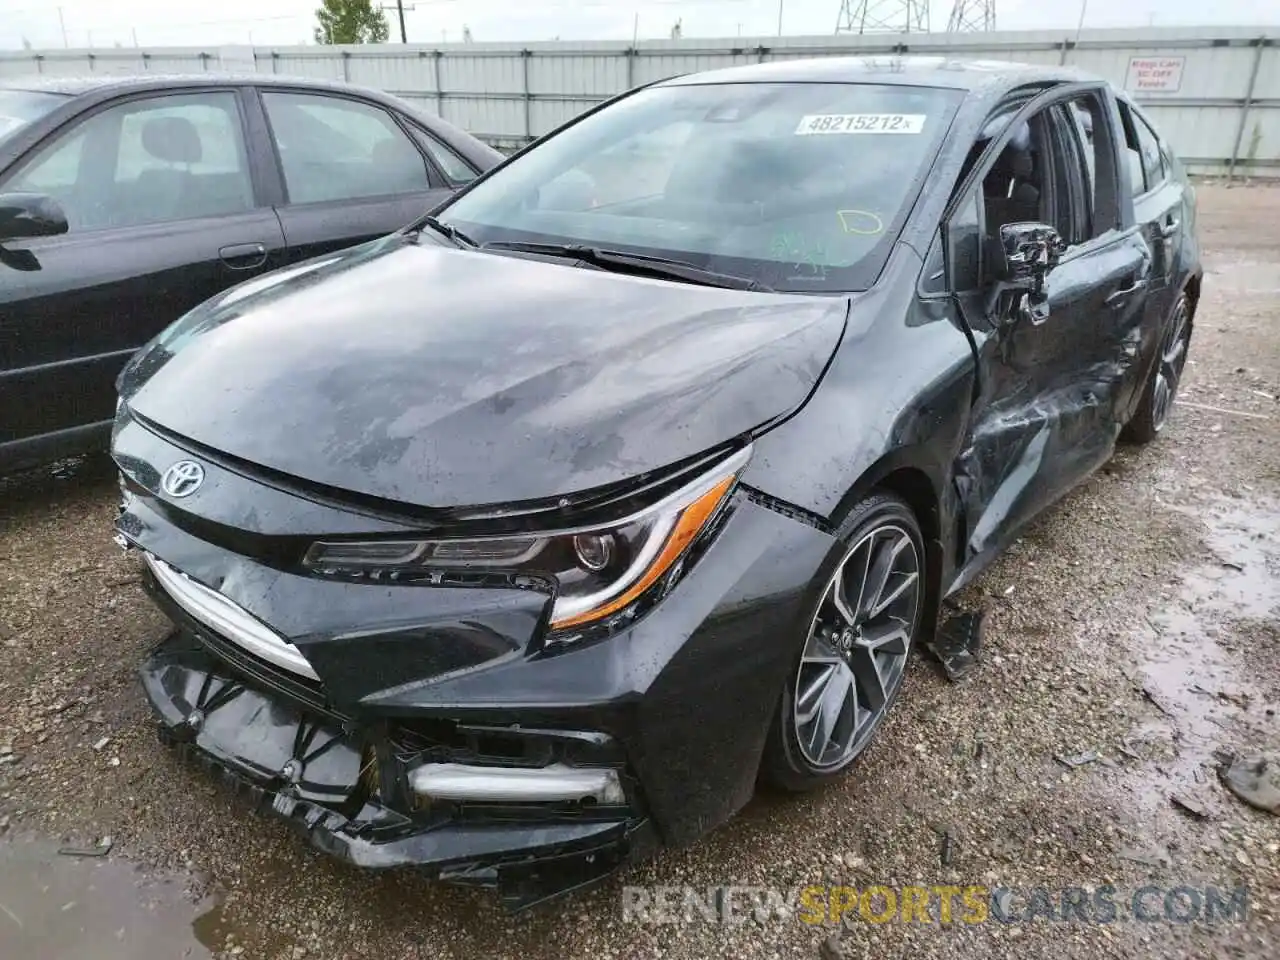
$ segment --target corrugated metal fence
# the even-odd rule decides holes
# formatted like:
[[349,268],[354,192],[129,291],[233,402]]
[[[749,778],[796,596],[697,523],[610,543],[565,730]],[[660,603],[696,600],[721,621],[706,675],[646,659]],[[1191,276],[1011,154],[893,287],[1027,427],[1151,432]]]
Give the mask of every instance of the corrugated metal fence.
[[1202,28],[1085,30],[1078,37],[1052,32],[786,37],[626,42],[412,45],[55,50],[0,53],[0,75],[215,71],[242,70],[341,79],[390,91],[499,146],[518,145],[547,132],[592,105],[636,85],[679,74],[747,63],[816,56],[851,55],[882,58],[905,54],[1007,60],[1076,66],[1103,76],[1132,93],[1195,173],[1280,177],[1280,54],[1277,40],[1258,28]]

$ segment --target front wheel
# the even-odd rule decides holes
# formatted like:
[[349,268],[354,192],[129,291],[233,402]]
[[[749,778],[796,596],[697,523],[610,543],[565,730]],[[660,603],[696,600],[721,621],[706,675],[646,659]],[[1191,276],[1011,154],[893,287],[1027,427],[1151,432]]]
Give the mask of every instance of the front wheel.
[[1163,428],[1171,411],[1186,361],[1191,329],[1191,302],[1183,292],[1174,304],[1168,328],[1162,341],[1160,355],[1145,386],[1139,407],[1123,431],[1122,438],[1142,445],[1153,441]]
[[785,684],[764,755],[764,777],[783,788],[799,791],[814,788],[837,778],[853,764],[887,714],[903,682],[909,654],[921,624],[925,598],[923,538],[913,512],[901,499],[878,493],[855,505],[836,534],[845,546],[842,558],[827,578],[809,620],[807,633],[795,668]]

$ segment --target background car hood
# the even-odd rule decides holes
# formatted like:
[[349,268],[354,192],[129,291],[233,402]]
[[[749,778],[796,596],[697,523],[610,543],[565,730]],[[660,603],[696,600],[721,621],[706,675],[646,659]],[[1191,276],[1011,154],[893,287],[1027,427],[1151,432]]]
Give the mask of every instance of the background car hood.
[[223,453],[312,482],[406,503],[442,508],[544,499],[588,490],[678,462],[795,410],[805,401],[839,341],[848,307],[845,299],[753,293],[625,276],[569,265],[453,249],[395,235],[358,248],[277,272],[232,289],[176,323],[137,355],[120,379],[121,392],[133,411],[175,433]]

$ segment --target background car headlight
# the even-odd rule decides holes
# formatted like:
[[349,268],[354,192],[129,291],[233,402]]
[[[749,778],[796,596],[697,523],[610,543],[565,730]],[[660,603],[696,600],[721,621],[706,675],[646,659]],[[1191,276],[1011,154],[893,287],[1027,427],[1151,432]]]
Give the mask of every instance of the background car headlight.
[[550,626],[554,630],[584,626],[627,608],[675,565],[718,513],[750,456],[749,446],[723,461],[713,469],[649,507],[614,523],[545,533],[466,539],[318,542],[310,547],[303,563],[323,573],[430,570],[504,571],[536,577],[554,583],[555,597]]

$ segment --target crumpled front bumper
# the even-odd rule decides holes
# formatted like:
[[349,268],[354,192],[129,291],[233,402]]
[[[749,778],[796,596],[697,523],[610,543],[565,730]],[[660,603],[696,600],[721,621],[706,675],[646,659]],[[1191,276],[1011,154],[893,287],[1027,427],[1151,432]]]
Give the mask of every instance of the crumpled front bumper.
[[475,810],[425,808],[405,815],[376,800],[380,789],[395,792],[402,778],[403,748],[390,726],[363,728],[338,714],[270,691],[270,683],[222,660],[207,644],[215,639],[180,628],[151,652],[140,670],[143,686],[159,721],[160,739],[213,770],[259,807],[266,807],[300,830],[315,847],[360,867],[381,868],[412,865],[448,882],[495,888],[508,908],[520,909],[602,879],[630,857],[654,846],[648,819],[630,805],[560,816],[516,805]]

